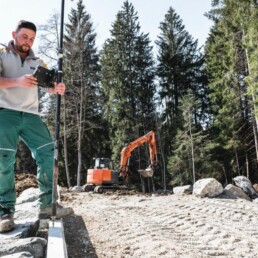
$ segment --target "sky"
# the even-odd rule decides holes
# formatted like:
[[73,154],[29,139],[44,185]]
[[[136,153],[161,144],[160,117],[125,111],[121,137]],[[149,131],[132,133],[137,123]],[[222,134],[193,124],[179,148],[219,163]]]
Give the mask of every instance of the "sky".
[[[138,15],[141,28],[141,32],[149,34],[153,47],[155,41],[160,33],[160,22],[164,21],[165,15],[171,6],[182,20],[186,30],[191,34],[194,39],[198,39],[199,46],[205,45],[204,44],[212,24],[203,14],[211,9],[211,0],[129,0],[133,5]],[[19,20],[23,19],[31,21],[38,25],[46,24],[47,21],[54,12],[61,12],[61,0],[0,0],[2,8],[0,19],[0,42],[5,44],[12,38],[11,33]],[[122,9],[124,0],[83,0],[87,12],[91,15],[91,19],[94,29],[97,34],[96,41],[97,46],[100,48],[104,42],[110,35],[110,30],[112,25],[115,20],[117,12]],[[78,0],[65,0],[65,22],[72,8],[76,8]]]

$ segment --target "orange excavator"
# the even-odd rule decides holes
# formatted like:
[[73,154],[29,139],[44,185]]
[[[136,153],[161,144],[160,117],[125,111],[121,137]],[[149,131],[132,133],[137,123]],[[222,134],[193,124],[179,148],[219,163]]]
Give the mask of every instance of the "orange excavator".
[[111,190],[120,189],[127,189],[126,184],[128,177],[128,169],[131,155],[134,149],[146,143],[149,145],[150,163],[149,167],[143,170],[138,170],[141,176],[146,177],[152,177],[156,166],[157,166],[157,155],[156,140],[154,131],[150,131],[150,132],[143,136],[137,139],[126,146],[122,149],[121,154],[120,165],[118,171],[114,170],[113,162],[107,158],[96,158],[93,168],[88,169],[87,174],[87,182],[83,187],[86,192],[91,191],[102,193],[106,190],[111,189]]

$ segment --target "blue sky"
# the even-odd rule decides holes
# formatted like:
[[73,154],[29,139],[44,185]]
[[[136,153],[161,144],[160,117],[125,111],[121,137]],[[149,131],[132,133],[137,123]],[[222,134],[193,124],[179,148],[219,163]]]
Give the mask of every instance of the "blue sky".
[[[164,20],[165,15],[170,7],[174,8],[177,13],[183,21],[187,31],[192,35],[194,39],[198,39],[200,46],[204,44],[212,24],[203,14],[211,9],[210,0],[130,0],[138,14],[142,32],[149,33],[151,41],[154,42],[160,33],[159,27],[160,22]],[[1,0],[1,6],[4,6],[1,12],[0,19],[0,43],[7,43],[11,38],[11,33],[15,27],[17,22],[22,19],[26,19],[31,21],[38,25],[46,23],[51,14],[61,9],[61,0]],[[117,13],[121,8],[125,0],[84,0],[84,4],[88,13],[91,15],[92,20],[97,37],[96,42],[98,46],[101,46],[110,34],[111,25],[114,21]],[[65,15],[70,13],[71,7],[76,8],[77,0],[65,0]]]

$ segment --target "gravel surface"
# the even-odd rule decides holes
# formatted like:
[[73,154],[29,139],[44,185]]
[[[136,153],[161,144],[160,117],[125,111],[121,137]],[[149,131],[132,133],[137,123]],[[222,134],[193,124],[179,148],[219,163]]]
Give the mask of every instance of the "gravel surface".
[[75,215],[64,220],[65,236],[69,258],[137,257],[151,258],[158,257],[186,258],[203,257],[235,257],[253,258],[258,257],[258,227],[257,223],[258,207],[258,202],[239,199],[207,198],[201,198],[190,195],[147,195],[135,193],[131,194],[115,193],[105,194],[62,192],[62,203],[75,209]]

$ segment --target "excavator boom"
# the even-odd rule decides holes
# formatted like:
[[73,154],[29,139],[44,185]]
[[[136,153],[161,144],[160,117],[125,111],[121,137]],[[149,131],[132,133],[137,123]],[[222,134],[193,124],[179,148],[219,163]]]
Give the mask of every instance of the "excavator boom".
[[[122,149],[121,153],[120,168],[120,176],[125,177],[127,176],[128,170],[128,161],[131,156],[132,151],[136,148],[144,144],[144,143],[148,143],[149,145],[149,151],[150,155],[151,167],[147,168],[145,171],[145,176],[152,176],[153,172],[153,167],[157,165],[157,153],[156,142],[155,133],[154,131],[150,131],[150,132],[132,142]],[[144,172],[141,173],[144,175]]]

